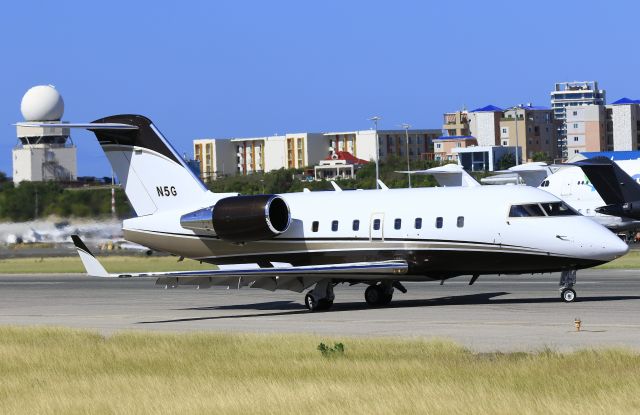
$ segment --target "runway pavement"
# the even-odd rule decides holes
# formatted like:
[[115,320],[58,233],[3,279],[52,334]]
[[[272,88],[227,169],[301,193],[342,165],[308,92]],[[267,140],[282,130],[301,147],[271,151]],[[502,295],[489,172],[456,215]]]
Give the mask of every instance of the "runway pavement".
[[[408,294],[396,292],[389,308],[369,309],[363,299],[364,286],[337,286],[335,306],[330,312],[308,313],[303,305],[303,295],[286,291],[270,292],[257,289],[228,290],[219,288],[197,290],[192,288],[165,289],[155,286],[153,280],[103,280],[80,275],[22,276],[0,275],[0,325],[48,325],[95,329],[105,333],[130,329],[177,331],[207,331],[273,333],[308,333],[336,336],[359,336],[364,335],[452,339],[476,351],[539,350],[547,346],[559,350],[571,350],[593,346],[622,346],[640,349],[640,270],[592,270],[578,272],[578,303],[567,304],[560,302],[558,288],[559,274],[540,276],[483,276],[472,286],[468,285],[469,277],[463,277],[445,282],[442,286],[437,283],[407,283]],[[576,317],[582,319],[582,332],[575,332],[574,321]]]

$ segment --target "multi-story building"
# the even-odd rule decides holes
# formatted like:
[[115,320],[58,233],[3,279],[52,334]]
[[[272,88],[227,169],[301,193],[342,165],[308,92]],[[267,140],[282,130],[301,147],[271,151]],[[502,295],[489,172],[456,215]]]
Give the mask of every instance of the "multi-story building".
[[443,124],[442,129],[444,134],[450,136],[467,136],[471,134],[470,130],[469,119],[469,115],[468,110],[464,109],[459,111],[447,113],[443,114]]
[[460,149],[479,145],[476,138],[471,136],[442,136],[434,140],[434,159],[437,161],[451,161],[458,162],[458,153],[453,149]]
[[559,155],[565,159],[567,156],[567,124],[565,123],[567,111],[573,107],[589,105],[606,105],[606,91],[598,89],[598,81],[576,81],[574,82],[566,82],[556,83],[554,89],[551,93],[551,104],[554,114],[554,118],[560,122],[557,128],[558,133],[557,135],[558,139]]
[[[379,161],[394,156],[406,158],[407,147],[410,159],[428,158],[433,155],[433,140],[441,135],[441,131],[437,129],[409,129],[408,131],[402,130],[377,130],[379,146]],[[332,150],[348,152],[360,159],[369,160],[375,160],[375,144],[376,130],[363,130],[362,131],[334,132],[324,134],[328,139],[329,146]]]
[[489,105],[470,111],[468,114],[470,134],[476,138],[479,146],[493,146],[500,145],[500,121],[502,117],[503,110],[493,105]]
[[616,151],[623,151],[640,150],[640,100],[634,100],[627,98],[622,98],[607,106],[607,111],[610,115],[610,125],[612,132],[613,149]]
[[523,158],[520,162],[530,161],[535,153],[544,153],[550,159],[555,158],[557,149],[556,136],[557,124],[554,120],[553,110],[544,107],[528,105],[513,107],[503,112],[503,117],[500,122],[500,145],[505,146],[517,146],[521,148],[521,153]]
[[193,140],[194,159],[199,162],[200,170],[200,177],[204,182],[215,180],[220,177],[235,173],[235,157],[233,153],[233,146],[230,140],[226,139],[221,139],[205,138]]
[[234,138],[230,140],[233,146],[235,159],[235,173],[242,175],[264,172],[278,169],[286,166],[284,155],[285,136],[279,135],[273,135],[275,136],[248,138]]
[[329,153],[330,149],[326,137],[321,133],[290,133],[285,136],[286,141],[285,164],[286,168],[302,168],[316,164],[321,160],[325,159]]
[[578,153],[608,151],[613,150],[613,142],[607,144],[606,123],[606,115],[607,111],[604,105],[587,105],[583,106],[573,107],[567,109],[565,122],[566,126],[566,147],[568,158]]

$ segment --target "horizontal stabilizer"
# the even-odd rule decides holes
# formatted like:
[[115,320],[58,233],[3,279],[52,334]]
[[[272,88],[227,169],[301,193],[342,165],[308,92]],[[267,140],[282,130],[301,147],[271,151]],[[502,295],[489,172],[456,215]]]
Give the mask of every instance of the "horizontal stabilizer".
[[27,122],[15,123],[14,126],[24,127],[47,128],[74,128],[92,130],[137,130],[138,126],[120,123],[47,123]]

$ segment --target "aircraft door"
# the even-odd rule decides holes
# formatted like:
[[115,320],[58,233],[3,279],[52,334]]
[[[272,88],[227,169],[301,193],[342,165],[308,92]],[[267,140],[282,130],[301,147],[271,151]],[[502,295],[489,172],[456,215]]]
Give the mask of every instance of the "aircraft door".
[[370,241],[377,240],[384,241],[384,213],[375,213],[371,215],[370,224]]

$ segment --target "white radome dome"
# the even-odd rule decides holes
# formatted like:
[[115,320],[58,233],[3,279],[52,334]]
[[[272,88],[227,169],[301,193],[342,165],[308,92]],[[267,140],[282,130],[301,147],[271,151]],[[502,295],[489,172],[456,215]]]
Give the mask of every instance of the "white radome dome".
[[39,85],[31,88],[24,95],[21,102],[21,113],[26,121],[56,121],[61,120],[64,110],[64,102],[62,97],[53,85]]

